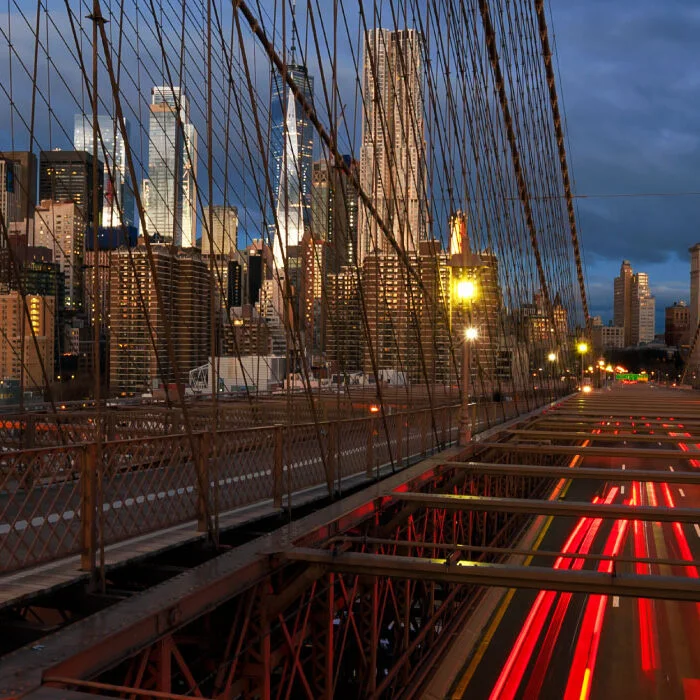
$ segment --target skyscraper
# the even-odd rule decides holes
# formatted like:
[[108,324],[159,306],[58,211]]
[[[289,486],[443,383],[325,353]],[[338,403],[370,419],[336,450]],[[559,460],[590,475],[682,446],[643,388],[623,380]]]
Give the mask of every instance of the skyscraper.
[[34,153],[27,151],[0,151],[0,160],[11,161],[19,165],[18,179],[13,182],[14,194],[19,197],[19,217],[16,221],[33,220],[36,203],[37,171],[37,159]]
[[449,374],[449,321],[448,306],[450,271],[447,252],[442,251],[440,241],[422,241],[416,252],[409,255],[409,260],[422,281],[422,287],[412,278],[397,255],[390,253],[371,252],[363,261],[362,274],[364,309],[366,320],[365,342],[363,352],[363,371],[369,374],[374,368],[396,372],[413,382],[445,381]]
[[[242,257],[237,248],[237,236],[238,218],[237,207],[216,205],[205,208],[202,236],[202,255],[207,256],[212,256],[213,260],[206,259],[213,264],[215,292],[217,306],[224,310],[232,306],[241,306]],[[211,221],[211,237],[207,231]]]
[[55,150],[53,151],[42,151],[40,155],[39,192],[39,200],[43,202],[49,200],[56,202],[70,201],[74,203],[84,225],[92,225],[94,221],[94,213],[92,204],[93,184],[93,169],[98,168],[98,201],[102,203],[103,193],[102,163],[99,159],[95,164],[91,153],[83,151],[69,151]]
[[[395,31],[374,28],[365,33],[363,60],[363,112],[360,166],[360,184],[375,206],[379,216],[390,229],[398,245],[407,252],[416,252],[420,241],[428,238],[428,214],[427,210],[423,94],[423,37],[414,29]],[[369,210],[360,201],[358,221],[358,264],[362,264],[365,256],[376,249],[385,253],[390,252],[390,245]]]
[[[273,70],[271,77],[272,87],[270,146],[270,164],[272,193],[275,209],[280,198],[280,186],[284,167],[295,174],[300,196],[302,225],[310,223],[311,190],[314,137],[314,128],[295,100],[288,86],[277,71]],[[307,101],[313,103],[314,78],[309,75],[305,66],[296,64],[292,53],[291,62],[287,67],[288,76],[293,80]],[[274,240],[275,232],[273,210],[269,208],[267,220],[270,234],[270,241]],[[289,153],[293,153],[294,160],[290,162]]]
[[[0,213],[2,216],[2,222],[7,226],[10,222],[14,222],[20,220],[20,212],[21,208],[19,187],[20,167],[19,163],[9,160],[0,159]],[[4,235],[0,244],[4,246]]]
[[655,299],[650,293],[647,273],[634,273],[631,280],[630,304],[631,312],[631,345],[637,345],[653,342],[655,335]]
[[189,102],[180,87],[155,86],[151,90],[149,129],[149,157],[148,180],[144,184],[146,208],[146,223],[148,235],[181,247],[194,247],[196,239],[196,195],[195,180],[197,163],[196,132],[189,120]]
[[[134,193],[127,175],[126,152],[125,143],[116,121],[108,115],[98,115],[99,130],[102,141],[98,141],[98,158],[104,161],[102,213],[102,227],[130,226],[134,226]],[[76,151],[93,152],[93,131],[91,118],[83,114],[76,114],[74,118],[74,131],[73,144]],[[125,121],[127,136],[130,131],[129,121]]]
[[70,200],[59,202],[44,199],[36,209],[34,224],[34,232],[35,245],[47,248],[51,251],[54,261],[58,263],[61,271],[65,275],[64,302],[66,311],[76,311],[82,307],[83,297],[83,273],[85,226],[83,218],[76,203]]
[[[228,255],[237,248],[238,211],[235,206],[214,205],[205,208],[205,222],[202,233],[202,254]],[[212,224],[211,238],[213,243],[213,252],[210,243],[210,237],[206,231],[211,218]]]
[[620,276],[614,279],[614,325],[624,329],[624,342],[626,346],[632,344],[631,315],[631,285],[633,273],[631,263],[627,260],[623,260],[620,270]]
[[[17,291],[13,291],[0,296],[0,326],[4,330],[0,337],[0,377],[7,378],[24,379],[24,386],[28,388],[40,388],[45,386],[42,365],[50,381],[53,375],[54,353],[55,309],[56,300],[51,296],[29,295],[24,297]],[[25,302],[29,313],[25,313]]]
[[[113,252],[110,270],[110,306],[111,316],[110,365],[110,383],[112,388],[132,392],[148,391],[162,381],[187,383],[189,371],[206,363],[210,355],[209,334],[209,275],[207,266],[197,251],[183,251],[171,246],[157,245],[153,250],[155,278],[143,245],[131,251],[123,248]],[[171,363],[166,340],[166,325],[169,330],[179,373],[177,377]],[[157,303],[155,277],[162,291],[163,307]]]
[[[353,180],[327,160],[319,160],[313,164],[311,200],[311,231],[314,239],[327,243],[327,256],[328,266],[326,272],[338,272],[342,266],[354,264],[356,260],[355,252],[357,247],[357,220],[358,192]],[[351,170],[357,171],[359,164],[346,154],[344,160]]]
[[301,162],[299,137],[297,129],[296,104],[293,94],[289,90],[285,126],[283,136],[284,151],[280,163],[280,171],[275,213],[276,223],[273,244],[274,265],[280,276],[284,276],[285,261],[288,269],[290,264],[287,258],[291,249],[300,246],[304,233],[305,223],[308,219],[308,210],[302,188],[301,173]]

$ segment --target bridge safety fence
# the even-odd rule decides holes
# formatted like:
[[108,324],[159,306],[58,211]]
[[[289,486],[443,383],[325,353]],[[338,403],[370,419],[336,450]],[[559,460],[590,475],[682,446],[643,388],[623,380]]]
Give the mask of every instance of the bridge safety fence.
[[[73,555],[81,555],[81,567],[90,569],[100,548],[188,523],[205,532],[212,518],[244,506],[268,502],[281,509],[291,505],[314,487],[327,495],[342,495],[348,477],[376,477],[388,468],[399,469],[449,445],[458,437],[459,405],[338,420],[193,432],[193,440],[182,434],[119,439],[100,443],[76,439],[76,444],[0,452],[0,575]],[[472,405],[472,423],[476,432],[510,419],[530,409],[523,401]]]

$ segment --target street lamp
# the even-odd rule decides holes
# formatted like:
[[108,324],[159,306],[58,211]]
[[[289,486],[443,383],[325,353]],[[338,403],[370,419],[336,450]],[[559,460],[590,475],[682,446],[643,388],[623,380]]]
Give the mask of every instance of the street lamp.
[[550,366],[549,374],[550,392],[551,399],[554,400],[556,395],[555,383],[554,378],[554,364],[557,359],[557,355],[554,351],[550,351],[547,356]]
[[[466,312],[463,318],[466,322],[463,352],[463,365],[462,400],[460,408],[459,435],[459,446],[468,446],[471,441],[471,428],[469,416],[469,382],[471,345],[479,335],[477,329],[471,326],[471,305],[479,295],[478,282],[478,269],[484,266],[481,256],[472,252],[467,231],[467,214],[458,210],[450,218],[450,259],[449,264],[451,271],[451,301]],[[450,325],[454,318],[451,312]]]
[[459,446],[467,446],[470,444],[472,435],[471,424],[469,412],[469,392],[470,376],[471,354],[471,345],[478,337],[478,330],[474,327],[468,327],[465,331],[465,337],[463,347],[463,391],[460,415],[459,428]]
[[584,341],[582,341],[577,344],[577,350],[581,357],[581,387],[583,390],[584,376],[584,358],[588,350],[588,344]]

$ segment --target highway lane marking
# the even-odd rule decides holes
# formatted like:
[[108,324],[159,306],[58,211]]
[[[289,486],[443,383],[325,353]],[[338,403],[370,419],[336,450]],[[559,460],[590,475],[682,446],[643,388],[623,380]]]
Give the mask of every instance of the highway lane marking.
[[694,528],[698,537],[700,537],[700,524],[699,526],[696,522],[694,525]]
[[612,601],[612,605],[614,608],[618,608],[619,606],[619,596],[613,596]]
[[[125,508],[175,497],[193,493],[196,485],[188,485],[131,497],[118,498],[109,503],[103,503],[102,508],[103,512]],[[0,535],[6,535],[13,531],[22,532],[31,527],[36,528],[48,524],[53,525],[61,520],[70,521],[80,517],[80,510],[68,509],[60,513],[55,512],[44,516],[37,516],[29,520],[23,519],[8,523],[0,523]],[[271,476],[272,469],[262,470],[218,479],[218,486],[224,486]],[[283,472],[321,463],[321,458],[312,456],[284,465]],[[341,456],[347,456],[367,450],[364,446],[341,450]],[[388,444],[384,441],[376,443],[376,448],[385,448]],[[210,486],[215,486],[214,481],[210,481]],[[143,473],[136,471],[132,474],[138,474]],[[415,456],[420,453],[415,453],[409,457]]]
[[[481,641],[467,669],[452,692],[452,698],[462,698],[486,652],[515,594],[518,589],[509,589],[502,602],[487,631]],[[540,532],[532,545],[532,551],[538,550],[555,516],[548,516]],[[571,484],[570,480],[564,484],[559,495],[558,500],[564,499]],[[535,555],[529,555],[522,563],[528,567]],[[578,458],[574,458],[571,466],[579,462]]]
[[679,495],[680,493],[681,497],[685,497],[685,493],[683,489],[681,488],[679,488]]

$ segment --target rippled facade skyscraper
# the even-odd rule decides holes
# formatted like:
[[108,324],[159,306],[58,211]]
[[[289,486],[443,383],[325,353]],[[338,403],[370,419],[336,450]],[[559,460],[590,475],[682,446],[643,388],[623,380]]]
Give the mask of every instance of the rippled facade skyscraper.
[[197,160],[196,131],[190,121],[189,102],[180,87],[157,86],[152,88],[149,125],[149,154],[148,179],[144,182],[147,234],[152,237],[184,248],[196,246],[196,188],[195,184]]

